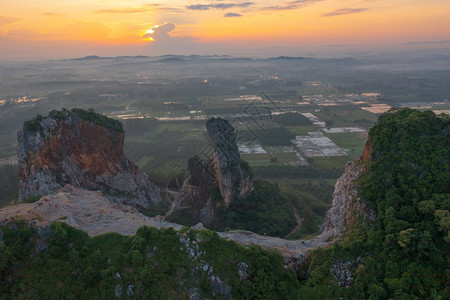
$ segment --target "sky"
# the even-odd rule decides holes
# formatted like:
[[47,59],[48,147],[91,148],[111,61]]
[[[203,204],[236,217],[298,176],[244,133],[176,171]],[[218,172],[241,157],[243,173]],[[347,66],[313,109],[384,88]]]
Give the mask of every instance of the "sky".
[[261,0],[186,0],[148,1],[128,0],[124,1],[110,0],[67,0],[63,1],[47,0],[0,0],[0,60],[78,57],[89,55],[113,56],[122,55],[205,54],[228,54],[238,56],[268,56],[281,55],[306,56],[321,53],[336,54],[363,51],[418,49],[439,49],[450,52],[450,0],[293,0],[283,1]]

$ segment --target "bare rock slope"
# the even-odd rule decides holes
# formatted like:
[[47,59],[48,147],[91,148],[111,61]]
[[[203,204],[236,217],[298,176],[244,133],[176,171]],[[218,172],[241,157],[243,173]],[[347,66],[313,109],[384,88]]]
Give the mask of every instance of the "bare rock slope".
[[120,123],[92,111],[85,111],[78,109],[70,110],[54,111],[46,118],[40,117],[26,122],[18,133],[18,154],[20,166],[19,191],[19,200],[34,196],[48,195],[67,184],[90,190],[100,190],[108,194],[111,200],[143,208],[148,208],[150,203],[159,204],[161,200],[158,189],[143,172],[126,157],[123,150],[124,142],[124,133]]
[[[76,228],[86,231],[90,236],[94,236],[109,232],[115,232],[125,235],[133,235],[141,227],[145,225],[150,227],[163,228],[171,227],[178,231],[184,226],[164,221],[162,217],[148,217],[141,214],[133,207],[109,202],[100,191],[89,191],[74,187],[66,184],[57,194],[45,196],[33,203],[27,203],[10,206],[0,209],[0,225],[18,216],[23,218],[33,226],[40,228],[46,227],[54,221],[64,222]],[[302,258],[310,250],[327,243],[319,239],[291,241],[278,238],[259,235],[246,231],[217,232],[220,237],[245,245],[258,245],[266,249],[277,250],[287,257]],[[202,229],[201,225],[193,227]]]

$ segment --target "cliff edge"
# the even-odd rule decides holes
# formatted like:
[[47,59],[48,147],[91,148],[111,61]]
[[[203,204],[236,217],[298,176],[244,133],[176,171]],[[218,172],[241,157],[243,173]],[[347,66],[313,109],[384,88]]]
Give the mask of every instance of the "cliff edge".
[[367,217],[372,220],[375,218],[375,212],[373,211],[363,203],[362,203],[357,191],[357,180],[369,171],[368,170],[367,163],[371,161],[371,153],[372,153],[370,136],[367,138],[364,150],[359,159],[351,162],[348,162],[342,175],[336,182],[332,198],[332,207],[327,211],[325,221],[322,225],[322,232],[319,236],[325,240],[338,237],[342,233],[356,223],[359,217]]

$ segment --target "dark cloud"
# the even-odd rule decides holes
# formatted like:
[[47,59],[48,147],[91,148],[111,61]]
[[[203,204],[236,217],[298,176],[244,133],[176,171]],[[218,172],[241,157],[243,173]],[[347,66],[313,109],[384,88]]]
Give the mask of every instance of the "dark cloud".
[[301,8],[313,3],[322,1],[324,0],[296,0],[298,1],[293,1],[287,2],[283,5],[279,5],[269,6],[261,8],[261,10],[266,11],[274,11],[291,10]]
[[357,13],[361,12],[366,11],[369,9],[367,8],[341,8],[343,9],[338,9],[328,13],[323,14],[322,17],[329,17],[342,15],[349,14]]
[[200,10],[219,9],[225,9],[238,7],[242,8],[246,8],[250,6],[256,4],[252,2],[244,2],[242,3],[227,3],[207,4],[202,4],[192,5],[186,6],[187,9],[194,10]]
[[232,17],[242,17],[242,15],[238,13],[228,13],[223,16],[229,18]]

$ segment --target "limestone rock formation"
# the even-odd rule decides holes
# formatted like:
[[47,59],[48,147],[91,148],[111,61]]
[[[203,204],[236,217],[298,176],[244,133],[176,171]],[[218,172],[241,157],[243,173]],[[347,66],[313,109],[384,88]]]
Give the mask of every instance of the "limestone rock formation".
[[364,162],[368,162],[372,160],[371,159],[372,149],[370,136],[369,136],[366,141],[364,150],[360,157],[360,160]]
[[202,203],[206,202],[208,197],[210,197],[211,190],[216,186],[214,177],[213,170],[210,160],[206,159],[202,159],[196,155],[188,160],[186,173],[184,182],[181,191],[181,200],[179,204],[180,207],[189,207],[194,205],[197,203]]
[[[210,224],[214,219],[216,215],[217,208],[222,207],[226,209],[233,200],[247,196],[253,191],[254,183],[253,177],[249,167],[245,162],[241,161],[239,151],[236,142],[236,134],[234,129],[226,120],[219,118],[211,118],[206,124],[209,140],[211,157],[202,159],[197,156],[191,158],[188,162],[186,175],[177,205],[176,210],[181,211],[183,215],[194,223],[201,222],[206,225]],[[217,188],[220,194],[216,197],[212,197],[212,192]]]
[[105,197],[101,191],[89,191],[69,185],[66,185],[55,194],[41,197],[41,199],[33,203],[26,203],[5,207],[0,210],[0,224],[4,224],[18,216],[27,221],[36,228],[43,228],[55,221],[64,222],[76,228],[86,231],[89,235],[94,236],[110,232],[116,232],[125,235],[130,235],[135,234],[138,229],[145,225],[150,227],[163,228],[171,227],[177,230],[182,229],[181,225],[174,224],[166,222],[156,217],[152,218],[145,216],[138,212],[136,208],[126,205],[112,203]]
[[113,201],[147,209],[150,203],[159,204],[161,200],[158,189],[143,172],[126,157],[123,150],[124,142],[124,133],[120,123],[91,111],[75,110],[52,111],[46,118],[40,116],[25,123],[18,133],[18,154],[20,166],[19,191],[19,200],[35,196],[49,195],[67,184],[90,190],[101,190]]
[[[67,184],[55,194],[41,197],[41,199],[33,203],[24,203],[0,208],[0,225],[7,224],[18,217],[28,222],[29,225],[38,230],[43,231],[38,235],[42,238],[48,238],[51,233],[46,231],[53,221],[63,222],[86,232],[91,236],[95,236],[110,232],[115,232],[125,235],[134,235],[140,227],[145,226],[160,228],[172,228],[178,231],[182,229],[182,225],[167,222],[159,217],[148,217],[140,213],[131,206],[112,203],[106,199],[101,191],[87,191]],[[220,237],[234,241],[245,246],[258,245],[265,249],[280,251],[286,257],[293,257],[302,258],[309,250],[329,244],[321,240],[316,239],[304,240],[285,240],[277,237],[263,236],[251,232],[240,230],[233,230],[217,233]],[[2,242],[0,230],[0,245]]]
[[236,141],[236,135],[234,127],[229,124],[226,120],[219,118],[212,118],[206,123],[211,149],[212,147],[212,163],[216,180],[226,208],[235,198],[242,198],[250,194],[253,188],[253,180],[249,170],[245,168],[241,161],[239,152]]
[[371,209],[361,202],[357,192],[357,188],[356,181],[367,172],[367,166],[364,162],[370,161],[370,140],[368,140],[360,160],[347,163],[344,173],[337,181],[335,185],[335,189],[333,193],[332,206],[327,212],[325,221],[322,226],[323,230],[321,236],[323,239],[334,238],[338,236],[355,223],[360,216],[375,219],[375,214]]
[[184,214],[188,215],[188,219],[196,221],[201,221],[208,225],[214,218],[214,207],[211,195],[211,190],[217,187],[214,176],[214,171],[210,160],[206,159],[202,159],[198,156],[194,156],[188,160],[186,174],[181,191],[177,210],[183,210]]

